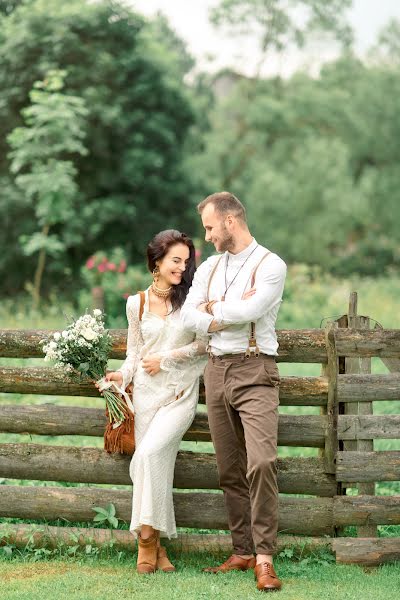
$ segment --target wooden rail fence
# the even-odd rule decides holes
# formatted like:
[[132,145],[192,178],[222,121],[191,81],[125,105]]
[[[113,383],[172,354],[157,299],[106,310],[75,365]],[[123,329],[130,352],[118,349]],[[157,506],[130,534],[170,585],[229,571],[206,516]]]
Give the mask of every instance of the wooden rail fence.
[[[357,316],[356,297],[352,295],[348,314],[324,329],[278,331],[280,349],[279,362],[322,364],[322,375],[313,377],[282,376],[280,405],[319,407],[320,415],[280,415],[278,445],[319,448],[319,456],[282,458],[278,460],[278,481],[280,493],[279,530],[284,534],[308,536],[317,544],[314,536],[331,536],[338,560],[342,562],[362,562],[371,564],[400,558],[400,538],[375,538],[377,525],[400,525],[400,496],[375,496],[375,482],[400,480],[400,451],[373,451],[373,439],[400,439],[400,414],[373,415],[372,402],[385,400],[400,401],[400,330],[369,329],[369,319]],[[0,488],[0,516],[30,520],[43,519],[63,519],[74,522],[93,521],[93,507],[114,503],[119,519],[130,520],[131,492],[127,457],[107,454],[100,448],[30,443],[0,443],[0,475],[7,483]],[[90,382],[63,375],[52,367],[2,365],[0,369],[0,393],[4,394],[0,408],[0,432],[11,434],[100,437],[104,433],[105,418],[103,409],[79,407],[79,396],[95,397],[99,394]],[[222,495],[219,491],[215,457],[212,453],[180,451],[177,458],[174,483],[177,526],[192,528],[228,529]],[[53,335],[54,331],[0,330],[0,357],[26,359],[43,357],[40,341]],[[209,442],[210,436],[205,408],[199,405],[199,411],[183,440]],[[41,405],[4,403],[5,394],[36,394],[44,397]],[[112,358],[124,358],[127,331],[115,330],[111,332],[113,341]],[[45,396],[77,396],[77,406],[60,406],[45,402]],[[391,372],[384,375],[371,374],[370,358],[380,356]],[[359,527],[359,534],[367,539],[337,537],[350,525]],[[44,481],[52,483],[47,486],[16,486],[12,480]],[[14,526],[13,538],[21,543],[26,535],[26,525]],[[99,484],[103,486],[61,487],[56,482]],[[10,524],[0,525],[0,540],[10,535]],[[195,544],[193,536],[180,538],[184,547]],[[117,534],[121,544],[130,545],[122,531]],[[213,545],[215,537],[198,538],[200,548],[206,539]],[[346,495],[347,488],[357,488],[359,495]],[[97,532],[97,538],[107,539],[107,532]],[[204,391],[201,387],[200,405],[204,403]],[[58,536],[67,535],[58,527]],[[223,547],[229,535],[220,542]]]

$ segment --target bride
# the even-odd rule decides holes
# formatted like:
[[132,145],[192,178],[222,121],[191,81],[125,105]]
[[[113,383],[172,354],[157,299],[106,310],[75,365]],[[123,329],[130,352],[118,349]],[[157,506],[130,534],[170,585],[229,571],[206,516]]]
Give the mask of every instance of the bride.
[[145,292],[145,300],[142,318],[139,318],[140,294],[128,297],[126,309],[128,322],[127,357],[119,370],[107,374],[106,378],[124,389],[133,380],[133,404],[135,412],[135,433],[136,449],[130,465],[130,473],[133,483],[132,516],[130,530],[138,535],[138,549],[137,572],[150,574],[158,569],[165,571],[175,571],[159,541],[160,536],[170,538],[177,537],[172,492],[175,460],[182,437],[194,418],[198,400],[199,376],[204,370],[207,339],[194,338],[193,334],[184,330],[180,322],[180,310],[191,285],[195,269],[195,251],[193,243],[186,235],[175,230],[166,230],[157,234],[147,247],[148,268],[153,274],[153,283]]

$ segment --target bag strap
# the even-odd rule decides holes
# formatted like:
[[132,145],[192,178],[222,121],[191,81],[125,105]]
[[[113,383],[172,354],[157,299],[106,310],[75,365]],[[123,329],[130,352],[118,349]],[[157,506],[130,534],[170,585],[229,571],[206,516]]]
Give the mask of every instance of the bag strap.
[[139,316],[139,322],[140,320],[141,322],[144,309],[145,299],[145,292],[143,291],[139,291],[138,293],[140,296]]

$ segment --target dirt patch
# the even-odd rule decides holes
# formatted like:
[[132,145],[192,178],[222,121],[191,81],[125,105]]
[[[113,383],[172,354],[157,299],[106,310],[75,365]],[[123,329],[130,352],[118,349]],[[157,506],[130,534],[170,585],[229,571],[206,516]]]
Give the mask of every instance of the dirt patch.
[[51,576],[63,574],[72,569],[65,564],[51,565],[40,563],[31,564],[27,563],[27,564],[15,566],[15,568],[11,567],[9,571],[1,574],[2,581],[11,581],[19,579],[26,579]]

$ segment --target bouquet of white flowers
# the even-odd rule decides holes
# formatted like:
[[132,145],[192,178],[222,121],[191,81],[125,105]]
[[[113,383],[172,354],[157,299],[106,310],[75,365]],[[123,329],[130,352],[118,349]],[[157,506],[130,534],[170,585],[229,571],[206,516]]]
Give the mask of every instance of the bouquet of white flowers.
[[[73,322],[63,331],[54,333],[53,339],[49,341],[43,341],[44,361],[56,361],[55,366],[66,372],[76,372],[95,381],[99,385],[99,389],[105,399],[110,423],[118,424],[125,420],[128,416],[127,412],[128,408],[133,412],[133,406],[125,391],[116,387],[115,382],[108,382],[103,377],[106,371],[107,362],[112,343],[110,336],[104,326],[102,310],[94,309],[93,315],[87,314],[83,315]],[[117,393],[110,391],[114,387]],[[125,398],[126,404],[121,397]]]

